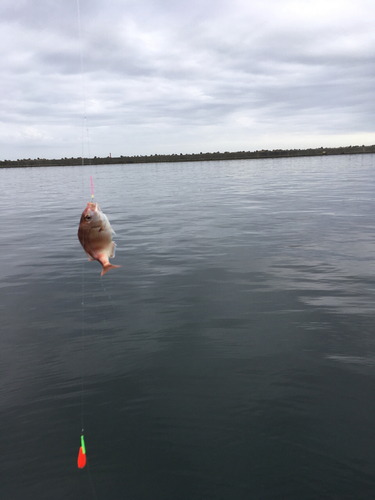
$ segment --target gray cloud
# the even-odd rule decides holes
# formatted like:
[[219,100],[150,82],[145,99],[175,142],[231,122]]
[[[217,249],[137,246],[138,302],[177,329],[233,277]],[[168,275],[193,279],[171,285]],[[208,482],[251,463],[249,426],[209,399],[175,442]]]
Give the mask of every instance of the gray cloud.
[[[372,143],[375,119],[374,103],[375,5],[369,0],[359,0],[355,5],[345,0],[280,1],[208,0],[175,2],[171,0],[120,1],[80,0],[81,41],[79,37],[77,6],[75,2],[56,2],[49,0],[14,2],[4,0],[0,8],[2,37],[0,41],[2,60],[0,143],[3,158],[77,156],[81,154],[81,128],[85,103],[92,155],[140,154],[302,147]],[[84,75],[81,74],[81,50]]]

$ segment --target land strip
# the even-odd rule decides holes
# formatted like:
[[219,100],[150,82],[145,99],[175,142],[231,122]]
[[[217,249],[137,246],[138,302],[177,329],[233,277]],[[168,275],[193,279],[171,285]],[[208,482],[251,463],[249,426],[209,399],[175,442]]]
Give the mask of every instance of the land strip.
[[298,149],[286,150],[277,149],[275,150],[264,150],[250,151],[202,153],[182,154],[172,154],[166,155],[158,154],[146,156],[95,157],[82,159],[82,157],[74,158],[48,159],[43,158],[31,159],[4,160],[0,162],[0,167],[29,167],[52,166],[81,166],[82,164],[89,165],[130,164],[134,164],[168,162],[186,162],[228,160],[251,159],[277,158],[311,156],[318,156],[352,154],[371,154],[375,153],[375,145],[367,146],[364,145],[360,146],[353,146],[333,148]]

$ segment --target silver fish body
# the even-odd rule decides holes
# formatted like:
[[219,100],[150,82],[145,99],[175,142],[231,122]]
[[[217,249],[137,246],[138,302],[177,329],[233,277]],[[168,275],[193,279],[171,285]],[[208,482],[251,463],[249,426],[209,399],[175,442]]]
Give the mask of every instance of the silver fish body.
[[115,243],[111,238],[115,234],[107,217],[100,209],[97,203],[88,202],[86,208],[83,212],[80,221],[78,232],[78,238],[90,261],[95,260],[99,261],[103,266],[101,275],[103,276],[110,269],[121,267],[121,266],[110,264],[109,259],[115,257]]

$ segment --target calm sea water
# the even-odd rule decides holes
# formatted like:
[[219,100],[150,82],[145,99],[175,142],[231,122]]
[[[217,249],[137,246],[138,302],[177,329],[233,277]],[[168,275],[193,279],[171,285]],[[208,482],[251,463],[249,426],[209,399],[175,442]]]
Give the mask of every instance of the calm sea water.
[[[274,499],[374,499],[375,484],[375,224],[375,155],[355,155],[315,158],[62,168],[1,169],[0,363],[0,496],[1,500],[108,499],[115,500]],[[118,235],[115,263],[123,266],[100,277],[100,264],[88,261],[77,239],[78,222],[90,196],[90,174],[94,179],[95,197]],[[82,471],[76,466],[83,417],[88,464]]]

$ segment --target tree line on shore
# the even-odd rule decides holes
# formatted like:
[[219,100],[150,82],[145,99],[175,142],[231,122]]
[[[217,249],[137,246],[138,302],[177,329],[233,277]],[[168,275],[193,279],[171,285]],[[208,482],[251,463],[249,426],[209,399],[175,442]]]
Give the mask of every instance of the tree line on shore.
[[74,158],[48,159],[44,158],[30,159],[4,160],[0,162],[0,167],[25,167],[48,166],[71,166],[111,164],[125,164],[167,162],[181,162],[202,161],[223,160],[277,158],[284,157],[317,156],[348,154],[360,154],[375,153],[375,145],[367,146],[363,145],[361,146],[352,146],[332,148],[323,148],[297,149],[285,150],[279,149],[250,151],[201,153],[181,154],[160,154],[140,156],[99,157],[87,158],[78,157]]

